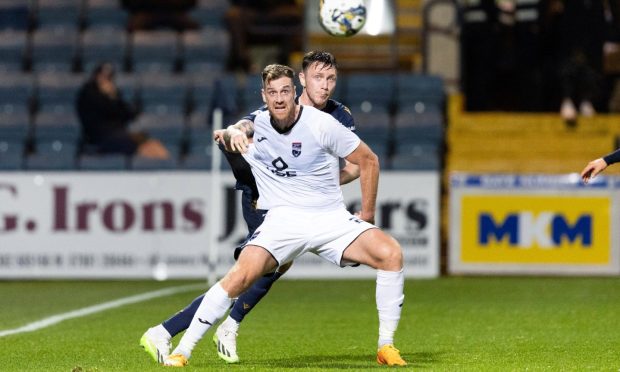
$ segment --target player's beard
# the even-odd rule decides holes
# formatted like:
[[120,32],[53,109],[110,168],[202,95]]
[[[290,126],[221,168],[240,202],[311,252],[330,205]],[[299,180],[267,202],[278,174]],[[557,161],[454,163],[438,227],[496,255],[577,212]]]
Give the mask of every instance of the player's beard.
[[276,105],[270,113],[272,118],[273,123],[277,126],[284,129],[288,127],[294,123],[296,114],[296,109],[297,105],[293,104],[294,105],[286,105],[285,111],[276,111]]

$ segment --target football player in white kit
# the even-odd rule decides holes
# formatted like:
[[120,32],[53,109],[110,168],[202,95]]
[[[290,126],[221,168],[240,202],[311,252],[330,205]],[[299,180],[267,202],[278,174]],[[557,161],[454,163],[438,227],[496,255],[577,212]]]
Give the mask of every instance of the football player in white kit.
[[[176,348],[163,362],[168,366],[186,366],[193,349],[204,333],[226,313],[233,301],[261,276],[307,252],[312,252],[340,266],[358,263],[377,269],[376,300],[379,318],[379,330],[377,363],[387,365],[407,365],[394,345],[394,334],[397,328],[404,299],[403,289],[404,283],[402,251],[397,241],[372,224],[374,220],[379,174],[379,160],[367,145],[330,115],[308,106],[301,106],[295,102],[294,72],[289,66],[269,65],[262,72],[263,84],[262,95],[268,110],[257,115],[251,133],[228,127],[225,137],[229,150],[241,152],[252,168],[259,190],[258,208],[269,210],[264,221],[249,240],[236,263],[221,280],[207,291],[189,327]],[[363,209],[354,216],[346,210],[339,184],[339,157],[359,166]],[[248,137],[253,137],[252,145]]]

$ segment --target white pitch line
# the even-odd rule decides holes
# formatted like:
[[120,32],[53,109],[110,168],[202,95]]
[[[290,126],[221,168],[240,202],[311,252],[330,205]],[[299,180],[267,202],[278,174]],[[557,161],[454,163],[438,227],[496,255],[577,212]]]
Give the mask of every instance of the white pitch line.
[[192,290],[201,289],[206,289],[206,284],[190,284],[192,285],[177,286],[140,294],[123,298],[83,308],[68,312],[55,315],[30,323],[18,328],[5,330],[0,331],[0,337],[4,337],[10,335],[35,331],[44,328],[54,325],[66,320],[81,317],[119,307],[130,304],[141,302],[155,298],[161,297]]

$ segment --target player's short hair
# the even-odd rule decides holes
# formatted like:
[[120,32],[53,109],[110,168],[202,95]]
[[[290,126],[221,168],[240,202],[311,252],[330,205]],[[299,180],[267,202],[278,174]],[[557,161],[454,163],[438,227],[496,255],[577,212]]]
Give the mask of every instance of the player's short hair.
[[271,80],[276,80],[283,77],[288,77],[294,81],[294,77],[295,75],[294,71],[291,67],[283,65],[277,64],[270,64],[265,67],[262,72],[261,77],[262,75],[263,87],[265,87]]
[[324,51],[310,51],[305,54],[302,61],[302,71],[304,71],[312,64],[316,62],[322,64],[327,68],[332,67],[335,69],[338,69],[337,61],[334,55],[328,52]]

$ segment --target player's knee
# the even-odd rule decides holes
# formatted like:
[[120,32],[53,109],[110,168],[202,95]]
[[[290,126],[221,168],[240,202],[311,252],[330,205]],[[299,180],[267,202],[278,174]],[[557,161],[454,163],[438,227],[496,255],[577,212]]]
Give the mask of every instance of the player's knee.
[[237,297],[248,289],[258,277],[260,275],[257,275],[251,271],[245,270],[241,267],[239,265],[235,265],[231,271],[222,279],[222,286],[228,293],[230,297]]
[[378,269],[390,271],[398,271],[402,268],[403,264],[403,257],[401,247],[397,244],[381,244],[378,249]]

